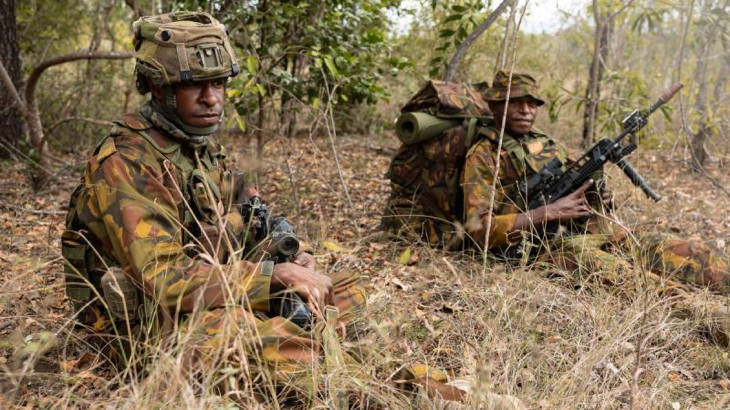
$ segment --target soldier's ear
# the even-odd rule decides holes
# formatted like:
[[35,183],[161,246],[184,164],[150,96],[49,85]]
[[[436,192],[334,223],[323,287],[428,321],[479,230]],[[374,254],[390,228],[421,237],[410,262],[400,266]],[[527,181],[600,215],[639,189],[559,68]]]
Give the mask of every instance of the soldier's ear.
[[162,86],[154,84],[153,82],[146,78],[145,79],[146,81],[151,93],[153,100],[159,104],[163,103],[163,90]]
[[493,101],[489,100],[491,101],[487,101],[490,111],[496,116],[494,117],[501,116],[504,111],[505,101]]

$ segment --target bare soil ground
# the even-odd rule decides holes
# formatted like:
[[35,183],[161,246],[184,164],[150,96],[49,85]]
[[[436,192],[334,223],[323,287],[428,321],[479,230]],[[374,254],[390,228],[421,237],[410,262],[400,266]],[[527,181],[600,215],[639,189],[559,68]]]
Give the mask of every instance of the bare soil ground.
[[[276,214],[288,215],[317,252],[318,265],[325,271],[360,271],[371,290],[368,323],[374,329],[372,342],[388,356],[407,362],[431,364],[446,371],[450,379],[468,380],[472,387],[472,404],[478,406],[486,392],[515,395],[532,408],[620,408],[634,405],[638,408],[727,408],[730,404],[730,359],[727,342],[709,336],[702,320],[673,315],[669,301],[646,288],[638,274],[628,292],[587,279],[571,278],[563,272],[527,267],[515,268],[485,263],[469,255],[429,249],[419,245],[389,242],[378,230],[379,216],[389,190],[385,175],[390,156],[364,139],[344,137],[337,142],[337,157],[349,195],[344,191],[329,140],[304,138],[269,144],[260,182],[261,192]],[[81,173],[80,157],[62,159],[73,166],[60,169],[52,186],[39,195],[32,192],[20,165],[3,162],[4,177],[0,183],[0,332],[0,407],[60,407],[135,406],[140,403],[134,393],[119,393],[121,383],[109,365],[99,361],[72,329],[70,308],[64,296],[59,244],[68,198]],[[664,152],[643,152],[633,162],[665,200],[655,205],[613,170],[612,184],[620,207],[619,216],[624,223],[700,238],[727,258],[726,242],[730,231],[730,198],[701,176],[686,172],[687,166]],[[164,407],[194,406],[157,391],[161,399],[144,401]],[[248,166],[245,144],[237,140],[231,157],[240,168]],[[722,183],[728,183],[727,170],[710,165],[710,172]],[[697,289],[697,297],[724,299]]]

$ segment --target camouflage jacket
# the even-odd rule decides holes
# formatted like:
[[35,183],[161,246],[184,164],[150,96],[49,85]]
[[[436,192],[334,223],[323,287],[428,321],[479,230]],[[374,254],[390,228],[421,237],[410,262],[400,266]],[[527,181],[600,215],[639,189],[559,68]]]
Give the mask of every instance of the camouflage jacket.
[[[209,279],[216,269],[195,238],[195,231],[200,232],[199,226],[223,226],[241,233],[243,224],[238,213],[229,211],[233,189],[232,178],[221,147],[212,141],[196,146],[182,142],[152,123],[150,117],[137,113],[126,115],[116,122],[111,134],[102,140],[87,163],[82,182],[73,193],[63,239],[65,258],[88,278],[75,281],[67,275],[67,292],[71,299],[87,299],[90,286],[85,285],[86,279],[96,286],[105,265],[119,266],[163,307],[175,307],[185,295],[195,291]],[[240,276],[240,291],[247,294],[253,309],[268,311],[270,272],[263,272],[259,264],[243,261],[235,264],[235,273]]]
[[516,138],[506,133],[504,134],[498,173],[496,169],[499,130],[493,125],[478,129],[479,134],[482,138],[468,151],[461,177],[461,181],[464,198],[465,230],[478,245],[483,246],[486,238],[486,227],[490,204],[491,188],[497,176],[494,197],[493,216],[488,237],[488,248],[493,250],[507,247],[516,243],[522,237],[509,237],[508,234],[512,232],[517,215],[526,211],[525,200],[519,194],[516,184],[537,172],[553,158],[558,157],[565,165],[568,161],[567,152],[558,142],[535,130],[522,137]]

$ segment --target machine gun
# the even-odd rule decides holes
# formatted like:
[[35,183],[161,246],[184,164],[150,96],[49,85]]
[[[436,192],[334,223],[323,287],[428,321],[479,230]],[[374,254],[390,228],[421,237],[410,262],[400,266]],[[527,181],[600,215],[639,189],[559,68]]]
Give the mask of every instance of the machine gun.
[[563,171],[564,164],[557,158],[553,159],[538,172],[517,186],[523,198],[527,198],[528,209],[533,209],[553,203],[575,191],[591,178],[591,175],[600,170],[609,161],[618,165],[633,184],[638,187],[650,198],[656,202],[662,198],[648,187],[642,176],[624,159],[638,148],[635,142],[622,147],[620,143],[625,137],[641,130],[648,123],[648,117],[663,105],[670,101],[683,86],[680,82],[673,86],[667,91],[650,107],[646,110],[636,110],[623,120],[623,131],[613,140],[605,138],[599,141],[576,161]]
[[[239,205],[239,211],[245,224],[249,224],[254,231],[257,245],[250,259],[257,261],[270,260],[276,263],[292,262],[300,247],[300,243],[294,232],[294,228],[289,221],[282,217],[271,218],[268,207],[262,202],[257,194],[253,193],[248,200]],[[285,317],[303,329],[308,331],[312,329],[313,319],[313,314],[301,297],[296,292],[288,292],[274,298],[270,302],[270,315]]]

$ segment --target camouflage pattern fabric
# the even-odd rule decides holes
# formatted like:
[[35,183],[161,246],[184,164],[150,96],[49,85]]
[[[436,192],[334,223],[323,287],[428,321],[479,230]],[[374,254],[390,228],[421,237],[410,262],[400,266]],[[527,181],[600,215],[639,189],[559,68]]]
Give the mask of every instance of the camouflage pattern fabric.
[[431,80],[401,109],[401,113],[412,112],[426,112],[437,117],[446,118],[461,117],[487,117],[491,115],[487,104],[482,98],[481,93],[477,90],[485,88],[483,84],[476,84],[474,88],[461,84],[435,80]]
[[[522,236],[510,237],[517,215],[525,211],[525,201],[517,193],[514,182],[530,176],[555,156],[567,161],[564,148],[554,141],[540,134],[531,133],[517,140],[506,133],[499,172],[495,168],[496,161],[495,144],[486,139],[482,140],[469,151],[463,175],[464,201],[467,219],[466,230],[478,244],[483,245],[486,234],[485,230],[491,186],[496,174],[498,179],[496,187],[492,227],[489,233],[489,250],[494,251],[515,244]],[[543,249],[539,260],[552,263],[583,277],[596,275],[600,281],[614,285],[622,285],[636,269],[622,257],[627,252],[632,253],[630,245],[619,229],[600,230],[598,224],[592,224],[590,220],[583,233],[551,240]],[[639,250],[640,262],[650,271],[667,278],[689,284],[704,286],[726,293],[730,290],[730,270],[728,262],[717,257],[709,248],[698,241],[681,239],[667,235],[638,233],[641,246]]]
[[546,102],[540,97],[536,80],[528,74],[513,73],[510,86],[510,82],[509,73],[501,70],[495,76],[492,86],[483,93],[485,101],[503,101],[507,99],[508,90],[510,98],[518,98],[526,96],[531,96],[540,106]]
[[[546,164],[554,158],[558,158],[565,164],[570,163],[567,154],[563,147],[545,135],[535,130],[520,138],[515,138],[506,132],[503,137],[499,174],[495,176],[497,158],[496,150],[500,136],[494,123],[488,126],[478,129],[483,138],[469,150],[461,177],[461,184],[463,191],[466,229],[472,240],[482,248],[488,238],[489,250],[503,249],[515,245],[522,236],[508,237],[518,215],[525,209],[525,199],[520,196],[517,185],[525,177],[536,173]],[[486,228],[489,209],[489,201],[495,178],[497,179],[490,233],[487,238]]]
[[391,182],[391,194],[382,218],[382,228],[395,234],[424,240],[431,245],[453,249],[461,247],[464,235],[460,224],[463,214],[462,196],[459,180],[466,153],[475,140],[475,131],[480,121],[489,121],[490,113],[486,102],[482,99],[480,90],[487,86],[482,83],[471,87],[460,84],[431,80],[401,109],[401,113],[424,112],[440,118],[464,118],[463,125],[446,130],[438,137],[426,140],[416,144],[401,144],[392,161],[387,176]]
[[[103,139],[88,162],[83,180],[72,197],[63,238],[64,256],[69,255],[67,278],[69,298],[76,300],[77,306],[92,302],[78,317],[100,335],[110,339],[124,335],[146,338],[167,336],[177,327],[175,321],[200,325],[200,343],[191,360],[204,360],[203,347],[215,346],[218,341],[216,328],[222,308],[205,311],[194,321],[183,307],[186,296],[195,296],[206,282],[225,274],[231,286],[233,300],[246,299],[253,312],[235,307],[233,316],[237,325],[257,329],[260,342],[258,353],[267,362],[300,365],[300,358],[318,356],[312,336],[284,318],[262,319],[269,310],[271,273],[264,264],[246,261],[230,262],[225,250],[237,239],[246,244],[246,232],[238,214],[230,208],[234,184],[221,147],[212,140],[203,145],[191,145],[176,137],[180,131],[163,129],[174,125],[136,114],[128,114],[118,120],[110,136]],[[102,304],[94,301],[99,280],[106,266],[120,266],[138,287],[142,303],[136,323],[121,323],[110,320]],[[357,275],[342,274],[335,277],[335,302],[341,313],[341,323],[347,324],[366,300]],[[216,240],[205,235],[205,226],[224,233]],[[212,264],[215,259],[228,265]]]
[[[135,39],[136,74],[142,74],[157,85],[169,85],[183,82],[200,81],[236,76],[239,71],[238,62],[226,34],[226,28],[209,14],[201,12],[178,12],[166,14],[142,17],[133,24]],[[138,81],[137,86],[142,95],[149,90],[144,81]]]
[[419,144],[401,145],[392,160],[388,174],[391,184],[391,194],[382,219],[382,224],[385,229],[398,234],[424,239],[433,246],[441,246],[452,248],[459,245],[462,235],[457,223],[461,220],[462,208],[459,184],[460,171],[467,149],[467,128],[461,126],[445,131],[441,137],[425,141]]

